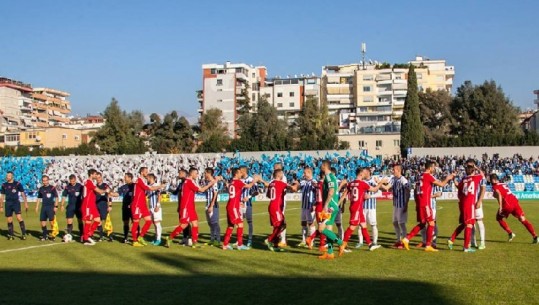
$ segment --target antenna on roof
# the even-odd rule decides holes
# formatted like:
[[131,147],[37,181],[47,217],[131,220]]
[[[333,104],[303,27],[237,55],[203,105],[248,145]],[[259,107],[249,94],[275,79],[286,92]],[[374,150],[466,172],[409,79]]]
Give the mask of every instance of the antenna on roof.
[[363,70],[366,70],[365,63],[365,57],[367,50],[366,44],[367,43],[363,42],[361,44],[362,61]]

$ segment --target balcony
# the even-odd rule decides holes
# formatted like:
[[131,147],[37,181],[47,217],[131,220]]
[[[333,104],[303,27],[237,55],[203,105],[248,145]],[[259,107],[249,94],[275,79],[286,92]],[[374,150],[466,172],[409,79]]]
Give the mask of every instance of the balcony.
[[394,90],[394,95],[397,96],[406,96],[407,94],[407,90]]
[[393,91],[391,90],[378,90],[378,95],[381,96],[389,96],[393,94]]
[[393,111],[393,117],[402,117],[403,113],[403,111]]
[[247,81],[248,79],[247,75],[243,73],[238,73],[240,72],[236,73],[235,74],[236,79],[240,80],[244,80]]
[[393,103],[394,106],[399,107],[399,106],[402,107],[404,106],[405,102],[404,100],[394,100]]
[[405,84],[405,85],[407,84],[407,80],[405,79],[394,79],[394,82],[392,83],[397,84]]
[[389,79],[385,79],[387,80],[383,80],[377,81],[377,84],[382,85],[391,85],[393,82],[393,80]]
[[199,90],[197,91],[196,92],[197,98],[200,102],[202,100],[204,96],[203,91],[204,90]]

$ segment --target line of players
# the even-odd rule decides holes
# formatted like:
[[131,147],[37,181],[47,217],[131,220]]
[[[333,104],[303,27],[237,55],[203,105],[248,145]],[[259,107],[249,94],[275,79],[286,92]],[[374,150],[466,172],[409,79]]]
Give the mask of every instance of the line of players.
[[[393,191],[394,211],[393,217],[397,240],[395,246],[409,249],[409,240],[423,229],[425,250],[431,252],[438,251],[432,246],[435,235],[435,198],[440,192],[435,187],[443,187],[454,178],[453,174],[440,181],[435,179],[436,162],[428,162],[416,188],[415,196],[418,225],[405,237],[410,184],[402,175],[402,169],[398,164],[394,169],[394,176],[390,179],[385,178],[375,182],[368,168],[358,169],[356,179],[348,183],[337,181],[329,161],[323,161],[319,183],[312,178],[312,169],[306,169],[304,180],[287,185],[281,166],[277,163],[271,183],[263,181],[260,176],[248,177],[246,167],[231,170],[233,178],[227,185],[229,200],[227,207],[227,228],[222,249],[231,250],[230,241],[233,229],[237,229],[237,250],[248,250],[252,243],[252,197],[257,195],[256,185],[265,184],[270,202],[268,209],[273,232],[264,242],[271,251],[281,251],[286,242],[282,236],[286,228],[284,213],[286,203],[284,199],[285,191],[302,191],[302,231],[303,241],[300,245],[312,248],[315,236],[320,236],[320,250],[324,252],[320,258],[333,259],[333,245],[338,244],[340,256],[347,250],[348,241],[359,226],[360,239],[365,239],[371,251],[377,249],[376,199],[369,197],[380,189]],[[79,219],[79,231],[83,232],[81,239],[86,246],[95,244],[92,237],[96,228],[100,236],[99,240],[104,240],[102,223],[112,207],[109,196],[123,196],[122,213],[124,224],[124,241],[127,241],[130,220],[132,222],[131,231],[134,247],[148,244],[144,238],[152,223],[156,226],[156,239],[152,244],[161,245],[162,217],[159,194],[164,186],[156,183],[157,178],[144,167],[139,170],[139,177],[134,183],[132,174],[125,174],[125,184],[115,194],[103,181],[101,174],[92,169],[84,186],[76,182],[75,175],[69,176],[69,182],[62,194],[62,210],[66,209],[67,225],[67,236],[72,234],[74,215]],[[207,193],[206,215],[210,229],[210,244],[220,246],[219,210],[216,185],[221,177],[214,177],[212,168],[204,172],[205,186],[197,186],[198,171],[190,168],[189,172],[180,170],[181,182],[175,191],[179,199],[179,225],[165,240],[165,246],[170,246],[172,240],[181,232],[192,237],[193,247],[200,247],[198,240],[198,222],[194,202],[195,192]],[[482,203],[485,177],[470,160],[466,168],[466,177],[458,185],[460,216],[459,225],[448,243],[450,250],[457,235],[464,229],[465,233],[464,251],[473,252],[470,242],[472,228],[476,220],[482,220]],[[525,218],[516,198],[495,174],[490,176],[495,196],[499,204],[497,219],[512,240],[514,235],[503,219],[512,214],[519,219],[537,242],[537,236],[532,226]],[[28,205],[21,184],[13,180],[13,173],[8,173],[1,190],[0,209],[4,209],[2,202],[6,202],[6,215],[8,222],[8,239],[13,239],[13,213],[21,225],[22,239],[26,239],[26,229],[21,216],[19,193],[22,197],[27,211]],[[54,220],[59,201],[55,188],[48,181],[45,175],[37,196],[36,213],[42,203],[40,218],[43,234],[41,240],[49,238],[46,222]],[[350,225],[344,233],[339,223],[346,199],[350,200]],[[247,246],[243,244],[243,227],[244,217],[248,219],[249,231]],[[374,241],[372,241],[366,227],[366,217],[373,229]],[[481,242],[480,249],[484,247],[484,227],[480,230]],[[333,233],[332,227],[335,223],[339,228],[339,236]],[[314,229],[315,217],[319,230]],[[149,209],[146,200],[148,196],[150,203]],[[140,226],[140,220],[144,220],[144,225]]]

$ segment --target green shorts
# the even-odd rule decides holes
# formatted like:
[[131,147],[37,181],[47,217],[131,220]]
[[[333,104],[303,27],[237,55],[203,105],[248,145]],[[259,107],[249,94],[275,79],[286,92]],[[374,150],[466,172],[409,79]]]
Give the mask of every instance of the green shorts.
[[339,213],[339,208],[338,204],[333,201],[332,200],[328,206],[329,211],[330,210],[333,210],[331,214],[330,218],[325,221],[325,225],[334,225],[335,223],[335,221]]

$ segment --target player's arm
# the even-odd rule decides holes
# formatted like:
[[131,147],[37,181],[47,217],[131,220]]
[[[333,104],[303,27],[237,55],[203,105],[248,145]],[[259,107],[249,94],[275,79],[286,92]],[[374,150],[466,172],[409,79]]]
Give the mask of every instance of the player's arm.
[[482,206],[484,197],[486,192],[486,183],[483,182],[486,180],[482,180],[483,183],[485,183],[480,186],[480,191],[478,199],[476,203],[476,208],[478,209]]
[[340,199],[339,200],[338,204],[340,205],[338,206],[343,206],[343,201],[344,203],[347,197],[349,192],[348,188],[345,188]]
[[26,211],[28,208],[28,203],[26,194],[24,189],[20,183],[19,185],[19,191],[21,195],[21,196],[23,199],[24,204]]
[[55,189],[54,191],[54,195],[55,199],[54,206],[54,210],[55,214],[58,208],[59,202],[59,198],[58,193]]
[[438,180],[434,180],[432,183],[435,185],[443,188],[444,187],[454,178],[454,173],[453,173],[449,175],[442,181]]
[[404,212],[407,212],[409,204],[410,198],[411,189],[410,188],[410,184],[408,181],[404,186]]
[[329,204],[332,200],[332,196],[333,197],[335,193],[335,189],[333,187],[328,190],[328,193],[326,201],[324,204],[324,210],[328,211]]
[[41,203],[41,199],[38,194],[38,197],[36,201],[36,205],[35,209],[36,213],[38,213],[40,204]]
[[68,195],[67,190],[68,189],[64,189],[62,193],[61,210],[62,212],[66,209],[64,208],[67,195]]
[[261,178],[259,176],[255,176],[251,182],[252,183],[246,184],[242,187],[248,189],[249,189],[256,185],[256,183],[261,181]]
[[3,188],[0,192],[0,212],[3,212],[4,200],[4,195],[5,197],[3,190]]
[[500,192],[497,190],[496,189],[493,193],[494,198],[498,201],[498,207],[499,205],[498,214],[501,214],[502,210],[502,207],[503,199]]
[[210,191],[214,194],[213,195],[212,200],[208,208],[209,213],[212,213],[216,202],[217,202],[218,196],[218,192],[216,188],[215,188]]
[[212,181],[203,187],[198,187],[197,192],[201,193],[205,192],[216,184],[214,183],[217,183],[217,179],[212,179]]
[[380,188],[382,188],[382,186],[388,182],[388,181],[387,177],[386,177],[377,182],[377,186],[371,186],[368,191],[371,192],[375,193],[379,191]]
[[441,192],[435,192],[437,193],[433,193],[431,197],[434,198],[438,198],[442,196],[444,194]]

